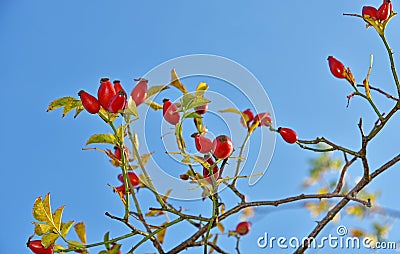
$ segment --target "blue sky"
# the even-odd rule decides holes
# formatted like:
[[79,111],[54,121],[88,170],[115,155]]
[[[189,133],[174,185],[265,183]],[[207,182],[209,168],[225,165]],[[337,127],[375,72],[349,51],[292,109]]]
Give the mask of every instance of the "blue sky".
[[[0,214],[3,219],[0,240],[0,253],[29,253],[24,244],[33,230],[31,210],[35,198],[51,191],[53,207],[66,205],[64,218],[87,222],[88,242],[97,242],[107,230],[114,236],[127,231],[124,227],[104,216],[105,211],[117,214],[122,212],[119,201],[106,184],[117,184],[117,172],[100,153],[81,151],[89,135],[109,131],[100,120],[83,113],[77,120],[69,116],[61,120],[61,112],[45,113],[48,103],[56,98],[76,94],[81,88],[95,93],[99,78],[106,77],[122,80],[126,87],[133,86],[132,79],[143,75],[156,66],[170,59],[189,54],[214,54],[234,60],[248,69],[262,83],[273,105],[277,126],[288,126],[294,128],[302,139],[311,139],[317,136],[325,136],[342,145],[357,149],[359,145],[358,118],[363,117],[366,128],[374,123],[373,113],[362,100],[354,99],[346,109],[346,97],[352,90],[345,82],[333,78],[327,68],[327,56],[334,55],[350,67],[359,81],[365,77],[369,63],[369,55],[374,53],[374,67],[370,82],[389,92],[395,92],[385,49],[373,29],[366,30],[362,20],[345,16],[341,13],[360,13],[362,5],[379,5],[381,1],[311,1],[254,1],[250,2],[214,1],[95,1],[3,0],[0,4],[0,66],[3,82],[3,97],[0,103],[3,113],[1,128],[3,163],[1,174],[3,181],[1,187],[3,204]],[[274,156],[266,174],[258,184],[252,187],[243,186],[243,190],[248,191],[252,200],[281,198],[301,192],[300,185],[308,170],[307,162],[314,154],[277,140]],[[256,247],[256,239],[267,231],[271,234],[289,236],[306,236],[315,224],[307,212],[295,206],[287,209],[261,209],[256,211],[255,224],[250,234],[242,239],[242,249],[252,253],[263,253]],[[394,117],[392,121],[370,146],[371,165],[374,169],[398,153],[398,117]],[[369,190],[382,190],[380,205],[400,210],[397,191],[398,183],[397,165],[371,184]],[[387,29],[387,37],[396,52],[400,25],[399,17],[395,17]],[[373,95],[383,112],[392,105],[379,95]],[[392,242],[400,239],[396,220],[389,238]],[[239,218],[235,217],[227,221],[226,228],[233,228]],[[199,203],[187,202],[187,207],[198,210]],[[356,176],[361,172],[359,166],[352,168],[351,175]],[[344,225],[350,226],[361,222],[344,219]],[[233,238],[223,241],[224,246],[233,246]],[[329,226],[323,233],[335,232],[335,226]],[[395,1],[394,10],[400,8]],[[140,252],[145,254],[146,246]]]

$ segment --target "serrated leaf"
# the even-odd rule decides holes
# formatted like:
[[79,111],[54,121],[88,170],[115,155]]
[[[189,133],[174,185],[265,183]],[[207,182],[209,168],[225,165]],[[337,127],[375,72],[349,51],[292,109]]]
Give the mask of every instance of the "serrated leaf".
[[52,230],[52,227],[47,224],[38,223],[34,223],[35,225],[34,231],[36,235],[40,236],[45,234]]
[[164,109],[163,108],[163,106],[162,105],[150,100],[145,100],[145,104],[146,104],[152,109],[156,111]]
[[79,100],[73,97],[69,96],[66,97],[63,97],[55,100],[51,102],[47,108],[47,112],[60,108],[64,107],[63,112],[63,117],[67,115],[69,112],[75,108],[83,106],[81,100]]
[[[165,238],[166,230],[168,228],[165,228],[163,229],[157,233],[157,239],[162,245],[163,243]],[[164,223],[160,226],[163,226],[168,223]]]
[[54,227],[58,230],[56,231],[61,231],[61,223],[62,215],[64,207],[65,206],[62,206],[60,207],[54,212],[52,218],[53,216],[53,221]]
[[86,241],[86,230],[84,222],[80,222],[80,223],[75,224],[74,229],[82,243],[84,244],[88,243]]
[[115,144],[116,140],[114,135],[112,134],[94,134],[87,140],[86,145],[93,144],[103,143],[108,144]]
[[185,94],[188,93],[188,92],[184,84],[180,81],[176,72],[175,69],[172,69],[171,72],[171,80],[170,84],[178,89]]
[[166,85],[160,85],[158,86],[153,86],[149,88],[147,92],[147,96],[146,99],[148,99],[164,90],[168,89],[169,87]]
[[51,245],[53,245],[58,238],[60,236],[56,233],[50,233],[43,235],[43,236],[41,240],[42,244],[45,248],[46,248],[50,246]]
[[225,229],[222,223],[218,223],[217,226],[221,233],[224,234],[224,231]]
[[138,112],[137,107],[134,100],[133,101],[132,97],[129,97],[127,105],[128,105],[124,112],[124,114],[127,114],[132,115],[136,117],[138,117]]
[[50,203],[50,198],[49,193],[48,193],[43,201],[41,197],[39,197],[35,200],[33,210],[33,215],[35,219],[39,221],[49,223],[50,225],[51,220],[51,216],[52,216],[51,212]]
[[71,221],[64,223],[61,224],[61,232],[63,237],[66,238],[66,236],[70,230],[74,222],[72,219]]

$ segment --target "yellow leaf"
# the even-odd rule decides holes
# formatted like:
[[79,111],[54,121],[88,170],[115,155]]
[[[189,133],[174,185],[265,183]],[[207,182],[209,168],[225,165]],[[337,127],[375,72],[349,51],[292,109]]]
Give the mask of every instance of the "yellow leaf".
[[86,230],[84,222],[80,222],[80,223],[75,224],[74,228],[79,238],[83,244],[86,244]]
[[124,114],[125,114],[134,115],[132,116],[138,117],[138,112],[137,107],[134,101],[131,96],[130,96],[128,100],[128,105],[124,112]]
[[52,227],[47,224],[35,223],[33,224],[35,224],[35,228],[34,230],[35,234],[39,235],[40,236],[49,232],[52,228]]
[[147,217],[154,217],[162,215],[164,212],[161,210],[153,209],[151,210],[144,215]]
[[62,206],[58,208],[53,214],[53,221],[54,227],[58,230],[56,231],[61,231],[61,223],[62,215],[64,207],[65,206]]
[[42,198],[40,197],[37,198],[34,203],[33,211],[33,215],[35,219],[42,222],[51,223],[51,217],[50,198],[49,194],[48,193],[45,197],[45,198],[42,202]]
[[369,83],[368,79],[364,79],[363,84],[365,88],[365,91],[367,98],[371,99],[371,96]]
[[66,238],[66,236],[71,228],[74,222],[72,219],[71,221],[64,223],[61,224],[61,232],[63,237]]
[[181,82],[178,77],[176,72],[175,69],[172,69],[171,72],[171,80],[170,84],[178,89],[182,92],[186,94],[187,92],[188,94],[188,92],[184,84],[182,83]]
[[54,233],[48,233],[43,236],[41,241],[43,246],[46,248],[50,246],[51,245],[53,245],[59,236],[58,234]]
[[246,221],[250,218],[254,216],[254,211],[253,207],[248,207],[244,208],[240,217],[240,218],[242,221]]
[[196,88],[196,95],[199,96],[203,96],[205,91],[209,88],[208,87],[207,83],[203,82],[200,82]]
[[168,190],[164,196],[161,198],[165,201],[165,203],[171,193],[172,191],[172,189],[168,189]]
[[163,109],[163,106],[153,101],[149,100],[145,100],[145,105],[146,103],[149,107],[150,105],[150,108],[156,111],[159,110]]
[[147,163],[151,157],[154,153],[155,152],[151,152],[151,153],[141,155],[141,158],[143,165],[147,164]]
[[148,89],[146,99],[148,99],[164,90],[168,89],[169,87],[166,85],[160,85],[158,86],[153,86]]
[[[166,228],[163,229],[157,233],[157,240],[162,244],[163,244],[165,237],[166,232]],[[168,223],[164,223],[160,226],[163,226]]]
[[224,234],[224,229],[225,231],[223,224],[222,223],[218,223],[217,226],[221,233]]

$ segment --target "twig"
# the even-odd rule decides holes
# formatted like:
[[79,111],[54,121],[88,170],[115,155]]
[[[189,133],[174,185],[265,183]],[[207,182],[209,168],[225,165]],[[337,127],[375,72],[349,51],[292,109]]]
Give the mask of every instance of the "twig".
[[[219,253],[224,254],[228,254],[228,252],[223,251],[220,247],[212,242],[210,242],[206,243],[216,251]],[[190,245],[194,247],[206,245],[204,241],[197,241],[199,242],[195,242]]]
[[349,162],[347,159],[346,153],[345,155],[345,159],[346,163],[343,167],[341,171],[341,173],[335,189],[333,192],[334,193],[339,193],[343,187],[344,178],[348,168],[357,160],[357,157],[353,157]]
[[[319,138],[319,137],[313,140],[298,140],[298,145],[302,148],[307,150],[311,150],[317,152],[326,152],[338,150],[352,155],[355,156],[359,157],[359,154],[356,152],[346,148],[337,145],[323,137]],[[320,144],[318,143],[323,143],[328,145],[332,147],[331,148],[325,149],[312,148],[305,145],[310,144]]]
[[[376,91],[381,94],[387,97],[388,98],[393,100],[397,102],[398,100],[399,102],[399,99],[392,95],[386,92],[379,88],[375,87],[374,87],[370,85],[369,88],[372,90]],[[363,87],[365,86],[361,84],[357,84],[357,87]]]

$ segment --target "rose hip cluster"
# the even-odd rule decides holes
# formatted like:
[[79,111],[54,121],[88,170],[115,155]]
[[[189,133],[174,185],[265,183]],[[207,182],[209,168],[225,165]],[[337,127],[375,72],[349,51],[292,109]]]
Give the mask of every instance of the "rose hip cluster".
[[[97,114],[100,110],[101,107],[108,111],[112,113],[118,113],[122,111],[126,108],[127,104],[127,95],[121,84],[119,80],[114,80],[112,84],[108,78],[102,78],[100,81],[100,85],[97,94],[97,98],[83,90],[79,91],[78,96],[79,94],[83,106],[89,113],[93,114]],[[131,97],[134,102],[138,106],[143,103],[147,96],[147,91],[148,81],[145,79],[139,79],[137,84],[134,88],[131,93]]]
[[364,6],[362,9],[362,16],[365,17],[369,17],[378,21],[381,22],[388,20],[393,10],[392,2],[389,0],[384,0],[380,7],[377,10],[375,7],[371,6]]

